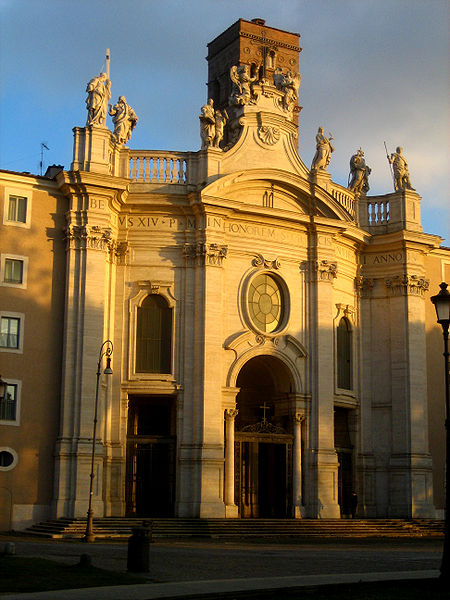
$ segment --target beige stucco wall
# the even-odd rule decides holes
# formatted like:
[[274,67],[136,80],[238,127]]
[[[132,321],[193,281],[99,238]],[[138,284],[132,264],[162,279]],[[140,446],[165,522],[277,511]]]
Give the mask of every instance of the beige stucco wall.
[[[3,380],[21,381],[20,410],[17,424],[0,424],[0,446],[14,450],[17,454],[17,464],[13,469],[0,472],[0,487],[2,494],[0,517],[0,528],[14,528],[48,516],[53,484],[53,455],[59,420],[59,407],[61,376],[61,352],[64,312],[65,256],[63,237],[64,217],[66,203],[54,182],[44,178],[0,173],[0,252],[28,257],[27,288],[17,288],[0,285],[0,310],[23,314],[23,348],[21,353],[0,351],[1,373]],[[28,228],[4,223],[5,189],[21,194],[25,191],[31,195],[31,218]]]

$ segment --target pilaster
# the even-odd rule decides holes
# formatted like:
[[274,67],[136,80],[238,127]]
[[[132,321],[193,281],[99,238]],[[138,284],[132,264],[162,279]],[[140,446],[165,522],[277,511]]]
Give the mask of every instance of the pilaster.
[[355,288],[359,306],[361,339],[359,356],[360,362],[360,396],[358,450],[356,461],[358,504],[358,513],[362,516],[373,518],[377,516],[376,471],[374,449],[374,437],[376,438],[373,426],[374,413],[373,408],[373,396],[372,381],[377,378],[379,371],[374,359],[381,354],[382,349],[379,354],[375,348],[375,331],[370,324],[374,321],[374,309],[372,296],[374,291],[375,279],[358,274],[355,280]]
[[385,283],[389,299],[391,330],[391,360],[392,434],[392,446],[390,460],[390,491],[389,516],[434,517],[434,508],[432,498],[432,466],[428,446],[426,370],[426,345],[424,293],[428,288],[428,280],[416,275],[404,275],[386,278]]
[[197,495],[193,500],[194,516],[204,517],[225,517],[224,492],[223,488],[224,476],[224,431],[221,389],[218,385],[222,378],[221,365],[221,355],[223,339],[222,323],[223,305],[223,271],[222,266],[227,254],[227,246],[215,240],[185,244],[185,254],[195,265],[195,298],[193,340],[190,350],[194,352],[195,366],[193,385],[193,410],[196,435],[193,441],[195,447],[194,458]]
[[334,444],[334,358],[333,354],[334,340],[333,330],[331,325],[334,308],[333,297],[333,282],[338,275],[337,266],[332,250],[331,232],[326,228],[316,227],[310,238],[310,251],[311,257],[308,264],[309,294],[309,310],[311,345],[310,379],[312,388],[312,395],[310,429],[311,466],[315,474],[315,492],[310,509],[315,517],[324,518],[339,518],[340,512],[338,501],[338,462]]
[[[60,430],[56,446],[54,511],[56,516],[84,516],[87,510],[96,382],[95,375],[99,349],[103,341],[114,337],[114,323],[112,314],[114,303],[114,283],[115,263],[123,248],[117,244],[115,231],[110,219],[111,205],[122,192],[113,186],[111,181],[103,176],[87,174],[77,178],[70,173],[65,175],[60,187],[70,200],[70,208],[67,214],[66,241],[66,311],[65,315]],[[95,516],[104,516],[107,493],[104,484],[109,487],[117,474],[117,459],[113,455],[109,423],[112,401],[111,382],[102,376],[99,391],[97,438],[94,472],[94,485],[93,508]],[[116,357],[112,354],[112,367],[114,372]],[[118,360],[117,365],[116,382],[120,372]],[[123,189],[123,181],[118,181],[118,187]],[[103,472],[106,464],[111,471]]]

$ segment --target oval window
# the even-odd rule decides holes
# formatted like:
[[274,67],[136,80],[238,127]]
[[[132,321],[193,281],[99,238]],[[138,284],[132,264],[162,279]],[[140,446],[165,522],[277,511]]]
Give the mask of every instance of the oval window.
[[4,450],[0,452],[0,467],[6,468],[12,465],[14,461],[14,457],[12,453]]
[[285,314],[285,307],[284,294],[280,284],[273,276],[267,273],[263,273],[256,276],[250,283],[248,290],[248,309],[251,322],[257,329],[265,333],[273,333],[283,325]]

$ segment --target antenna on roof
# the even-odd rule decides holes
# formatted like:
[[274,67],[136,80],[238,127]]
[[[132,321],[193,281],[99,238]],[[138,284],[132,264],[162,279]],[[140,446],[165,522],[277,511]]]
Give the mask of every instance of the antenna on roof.
[[49,150],[49,147],[48,147],[46,142],[41,142],[40,147],[41,145],[40,160],[40,173],[41,177],[43,173],[43,161],[44,149]]

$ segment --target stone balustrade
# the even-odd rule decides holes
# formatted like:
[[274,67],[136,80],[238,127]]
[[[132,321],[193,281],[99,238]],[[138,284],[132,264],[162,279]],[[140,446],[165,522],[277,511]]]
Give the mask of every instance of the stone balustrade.
[[389,200],[370,201],[370,199],[367,203],[367,220],[369,226],[384,225],[388,223],[390,218],[389,209],[390,211],[390,205]]
[[339,185],[332,183],[332,186],[330,190],[331,194],[336,201],[345,209],[352,218],[355,218],[355,200],[354,193],[343,187]]
[[177,184],[185,185],[189,182],[189,157],[190,153],[163,151],[137,151],[130,151],[129,170],[128,176],[135,182],[140,183]]

